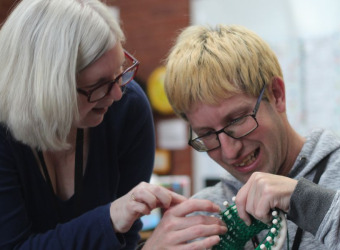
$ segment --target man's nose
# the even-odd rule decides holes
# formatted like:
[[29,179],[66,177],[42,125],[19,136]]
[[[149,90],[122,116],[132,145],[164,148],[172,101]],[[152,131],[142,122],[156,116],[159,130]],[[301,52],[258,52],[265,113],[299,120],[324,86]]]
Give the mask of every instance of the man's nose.
[[220,139],[221,150],[223,157],[227,159],[233,159],[237,158],[239,153],[242,146],[242,143],[240,139],[235,139],[227,135],[227,134],[223,132],[218,135],[219,141]]

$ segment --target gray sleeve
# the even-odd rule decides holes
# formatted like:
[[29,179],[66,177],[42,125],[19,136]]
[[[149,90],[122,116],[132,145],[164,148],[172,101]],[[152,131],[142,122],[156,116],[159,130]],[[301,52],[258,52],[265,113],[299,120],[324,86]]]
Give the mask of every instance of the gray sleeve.
[[340,249],[340,191],[337,191],[334,199],[329,210],[326,215],[324,219],[320,225],[315,237],[321,242],[327,246],[328,248],[326,249]]
[[292,195],[290,202],[290,208],[287,215],[287,218],[303,229],[315,235],[320,225],[331,205],[335,195],[337,191],[324,188],[306,179],[303,178],[299,180],[297,185]]

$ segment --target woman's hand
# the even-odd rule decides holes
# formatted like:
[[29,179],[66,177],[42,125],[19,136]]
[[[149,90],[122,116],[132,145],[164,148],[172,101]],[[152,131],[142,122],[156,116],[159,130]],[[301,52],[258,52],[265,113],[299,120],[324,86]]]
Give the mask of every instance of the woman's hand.
[[239,217],[244,220],[247,225],[251,225],[251,219],[248,214],[250,214],[257,219],[267,224],[271,219],[271,211],[276,208],[288,213],[291,196],[298,182],[299,181],[286,177],[267,173],[255,172],[251,176],[247,182],[239,191],[236,197],[235,203],[238,211]]
[[141,182],[128,193],[120,198],[111,203],[110,212],[111,218],[115,232],[124,233],[128,231],[131,227],[134,222],[139,218],[144,215],[150,214],[153,209],[159,207],[166,209],[173,205],[177,204],[186,200],[185,197],[160,186],[151,184],[145,182]]
[[[179,250],[192,249],[207,249],[218,243],[220,239],[218,235],[226,233],[227,229],[224,223],[219,218],[208,216],[199,215],[187,216],[190,213],[198,211],[204,211],[214,213],[220,212],[219,207],[215,204],[208,200],[189,199],[179,204],[171,207],[170,207],[164,214],[160,223],[154,231],[150,238],[146,242],[142,250],[174,249]],[[196,239],[203,237],[197,241]]]

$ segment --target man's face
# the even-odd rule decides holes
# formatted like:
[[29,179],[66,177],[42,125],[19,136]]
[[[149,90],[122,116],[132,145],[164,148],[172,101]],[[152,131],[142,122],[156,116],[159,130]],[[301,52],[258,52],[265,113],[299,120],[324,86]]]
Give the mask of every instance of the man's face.
[[[236,178],[242,182],[246,182],[252,173],[258,171],[276,174],[285,161],[287,140],[283,117],[276,108],[275,104],[267,101],[262,101],[256,116],[259,126],[252,132],[248,135],[239,139],[233,139],[224,133],[220,133],[218,137],[220,141],[221,147],[208,152],[209,156]],[[211,131],[218,131],[236,119],[248,114],[251,114],[257,101],[257,97],[252,97],[242,94],[237,94],[221,102],[217,105],[198,104],[194,105],[186,115],[193,130],[199,137]]]

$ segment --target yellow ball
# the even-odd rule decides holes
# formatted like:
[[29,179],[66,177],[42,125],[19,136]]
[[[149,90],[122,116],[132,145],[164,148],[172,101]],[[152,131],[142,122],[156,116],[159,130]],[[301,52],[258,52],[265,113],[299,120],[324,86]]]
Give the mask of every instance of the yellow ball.
[[152,108],[162,114],[173,114],[173,110],[167,98],[164,88],[165,67],[163,66],[159,66],[161,67],[156,68],[150,75],[147,82],[147,92]]

